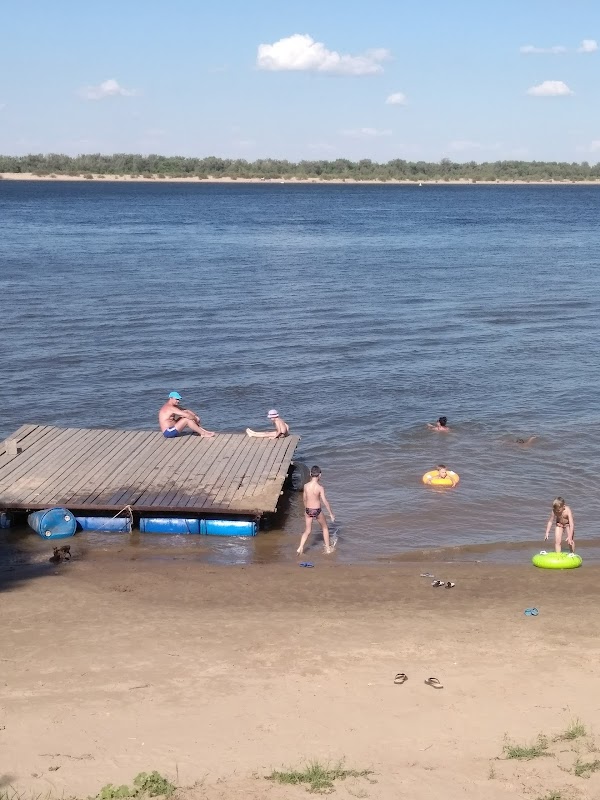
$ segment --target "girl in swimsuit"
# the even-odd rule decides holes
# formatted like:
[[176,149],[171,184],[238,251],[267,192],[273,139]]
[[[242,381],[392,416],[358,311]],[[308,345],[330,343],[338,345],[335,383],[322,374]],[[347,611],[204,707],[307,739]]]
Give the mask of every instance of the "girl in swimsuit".
[[565,532],[567,542],[572,552],[575,552],[574,535],[574,521],[572,512],[570,508],[562,497],[558,497],[553,501],[552,510],[547,525],[544,539],[548,541],[551,528],[554,523],[555,529],[555,550],[557,553],[561,552],[561,547],[563,532]]

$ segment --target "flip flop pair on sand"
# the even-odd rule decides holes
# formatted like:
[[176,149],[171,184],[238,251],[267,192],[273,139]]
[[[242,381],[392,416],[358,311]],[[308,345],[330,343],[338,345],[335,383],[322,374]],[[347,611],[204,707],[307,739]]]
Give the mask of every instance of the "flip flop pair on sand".
[[[453,588],[455,585],[455,583],[450,581],[434,580],[431,585],[435,588],[443,586],[447,588]],[[430,578],[436,577],[431,573],[422,573],[419,577]]]
[[[430,677],[424,681],[424,683],[434,688],[439,689],[443,689],[443,685],[438,679],[434,677]],[[398,673],[394,679],[394,685],[401,685],[407,681],[408,677],[405,673]]]

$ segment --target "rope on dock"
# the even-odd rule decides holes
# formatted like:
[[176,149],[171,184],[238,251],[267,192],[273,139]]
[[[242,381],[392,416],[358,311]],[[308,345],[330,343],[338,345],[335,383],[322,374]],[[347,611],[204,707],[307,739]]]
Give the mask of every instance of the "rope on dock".
[[112,517],[112,520],[125,512],[128,514],[130,522],[130,529],[133,529],[134,519],[133,514],[133,510],[130,504],[125,506]]
[[[124,512],[127,512],[127,516],[129,517],[129,530],[132,531],[133,529],[133,510],[131,506],[123,506],[123,508],[111,517],[108,517],[108,519],[115,519]],[[100,525],[94,530],[103,531],[109,531],[111,527],[104,527]]]

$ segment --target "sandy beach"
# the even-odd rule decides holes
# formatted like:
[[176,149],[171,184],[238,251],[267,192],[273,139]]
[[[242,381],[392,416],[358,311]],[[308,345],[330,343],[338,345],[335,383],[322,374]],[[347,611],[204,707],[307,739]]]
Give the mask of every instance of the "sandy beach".
[[538,185],[542,186],[555,185],[600,186],[600,180],[588,181],[554,180],[539,181],[529,180],[517,180],[511,181],[499,180],[491,181],[463,179],[459,180],[371,180],[307,178],[250,178],[210,177],[204,178],[192,177],[175,177],[165,176],[161,178],[157,175],[149,177],[138,175],[115,175],[93,174],[92,178],[82,175],[67,175],[63,174],[37,175],[33,173],[5,173],[0,173],[0,180],[33,181],[78,182],[94,180],[125,183],[137,182],[142,183],[184,183],[195,184],[199,183],[210,184],[308,184],[325,185],[329,184],[370,185],[489,185]]
[[[579,778],[573,771],[576,762],[593,763],[598,757],[593,733],[599,717],[599,622],[597,603],[599,570],[593,567],[561,572],[538,570],[531,566],[493,567],[477,564],[416,564],[378,567],[338,566],[317,555],[314,570],[282,565],[218,567],[175,560],[149,563],[103,559],[0,571],[2,632],[0,745],[3,753],[0,786],[55,796],[93,796],[105,783],[130,783],[137,772],[157,770],[175,782],[182,798],[299,798],[307,795],[304,786],[280,786],[264,779],[275,768],[298,767],[307,759],[344,763],[348,769],[374,771],[369,778],[351,778],[335,785],[338,797],[387,798],[596,798],[600,795],[600,771]],[[549,737],[548,756],[529,761],[509,760],[502,754],[506,738],[521,745],[534,742],[539,733]],[[587,734],[572,741],[555,740],[578,718]],[[421,571],[455,582],[455,588],[433,588]],[[445,686],[436,690],[423,681],[436,676]],[[409,676],[404,685],[393,685],[399,671]],[[525,607],[537,606],[539,616],[524,616]]]

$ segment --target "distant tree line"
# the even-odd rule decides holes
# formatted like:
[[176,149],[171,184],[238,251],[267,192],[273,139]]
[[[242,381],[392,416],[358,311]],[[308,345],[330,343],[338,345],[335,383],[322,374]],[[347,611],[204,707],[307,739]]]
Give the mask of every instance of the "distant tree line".
[[473,181],[545,181],[556,180],[583,181],[600,179],[600,163],[592,166],[587,162],[502,161],[478,163],[473,161],[464,163],[443,159],[439,162],[411,161],[395,159],[383,164],[366,159],[355,162],[345,159],[326,161],[302,161],[295,163],[286,160],[262,159],[250,162],[243,159],[201,158],[190,158],[171,156],[128,154],[91,154],[72,157],[59,154],[31,154],[24,156],[0,156],[0,173],[32,173],[40,175],[64,175],[92,177],[92,175],[129,175],[150,177],[193,177],[201,179],[221,177],[255,179],[326,179],[440,181],[468,180]]

